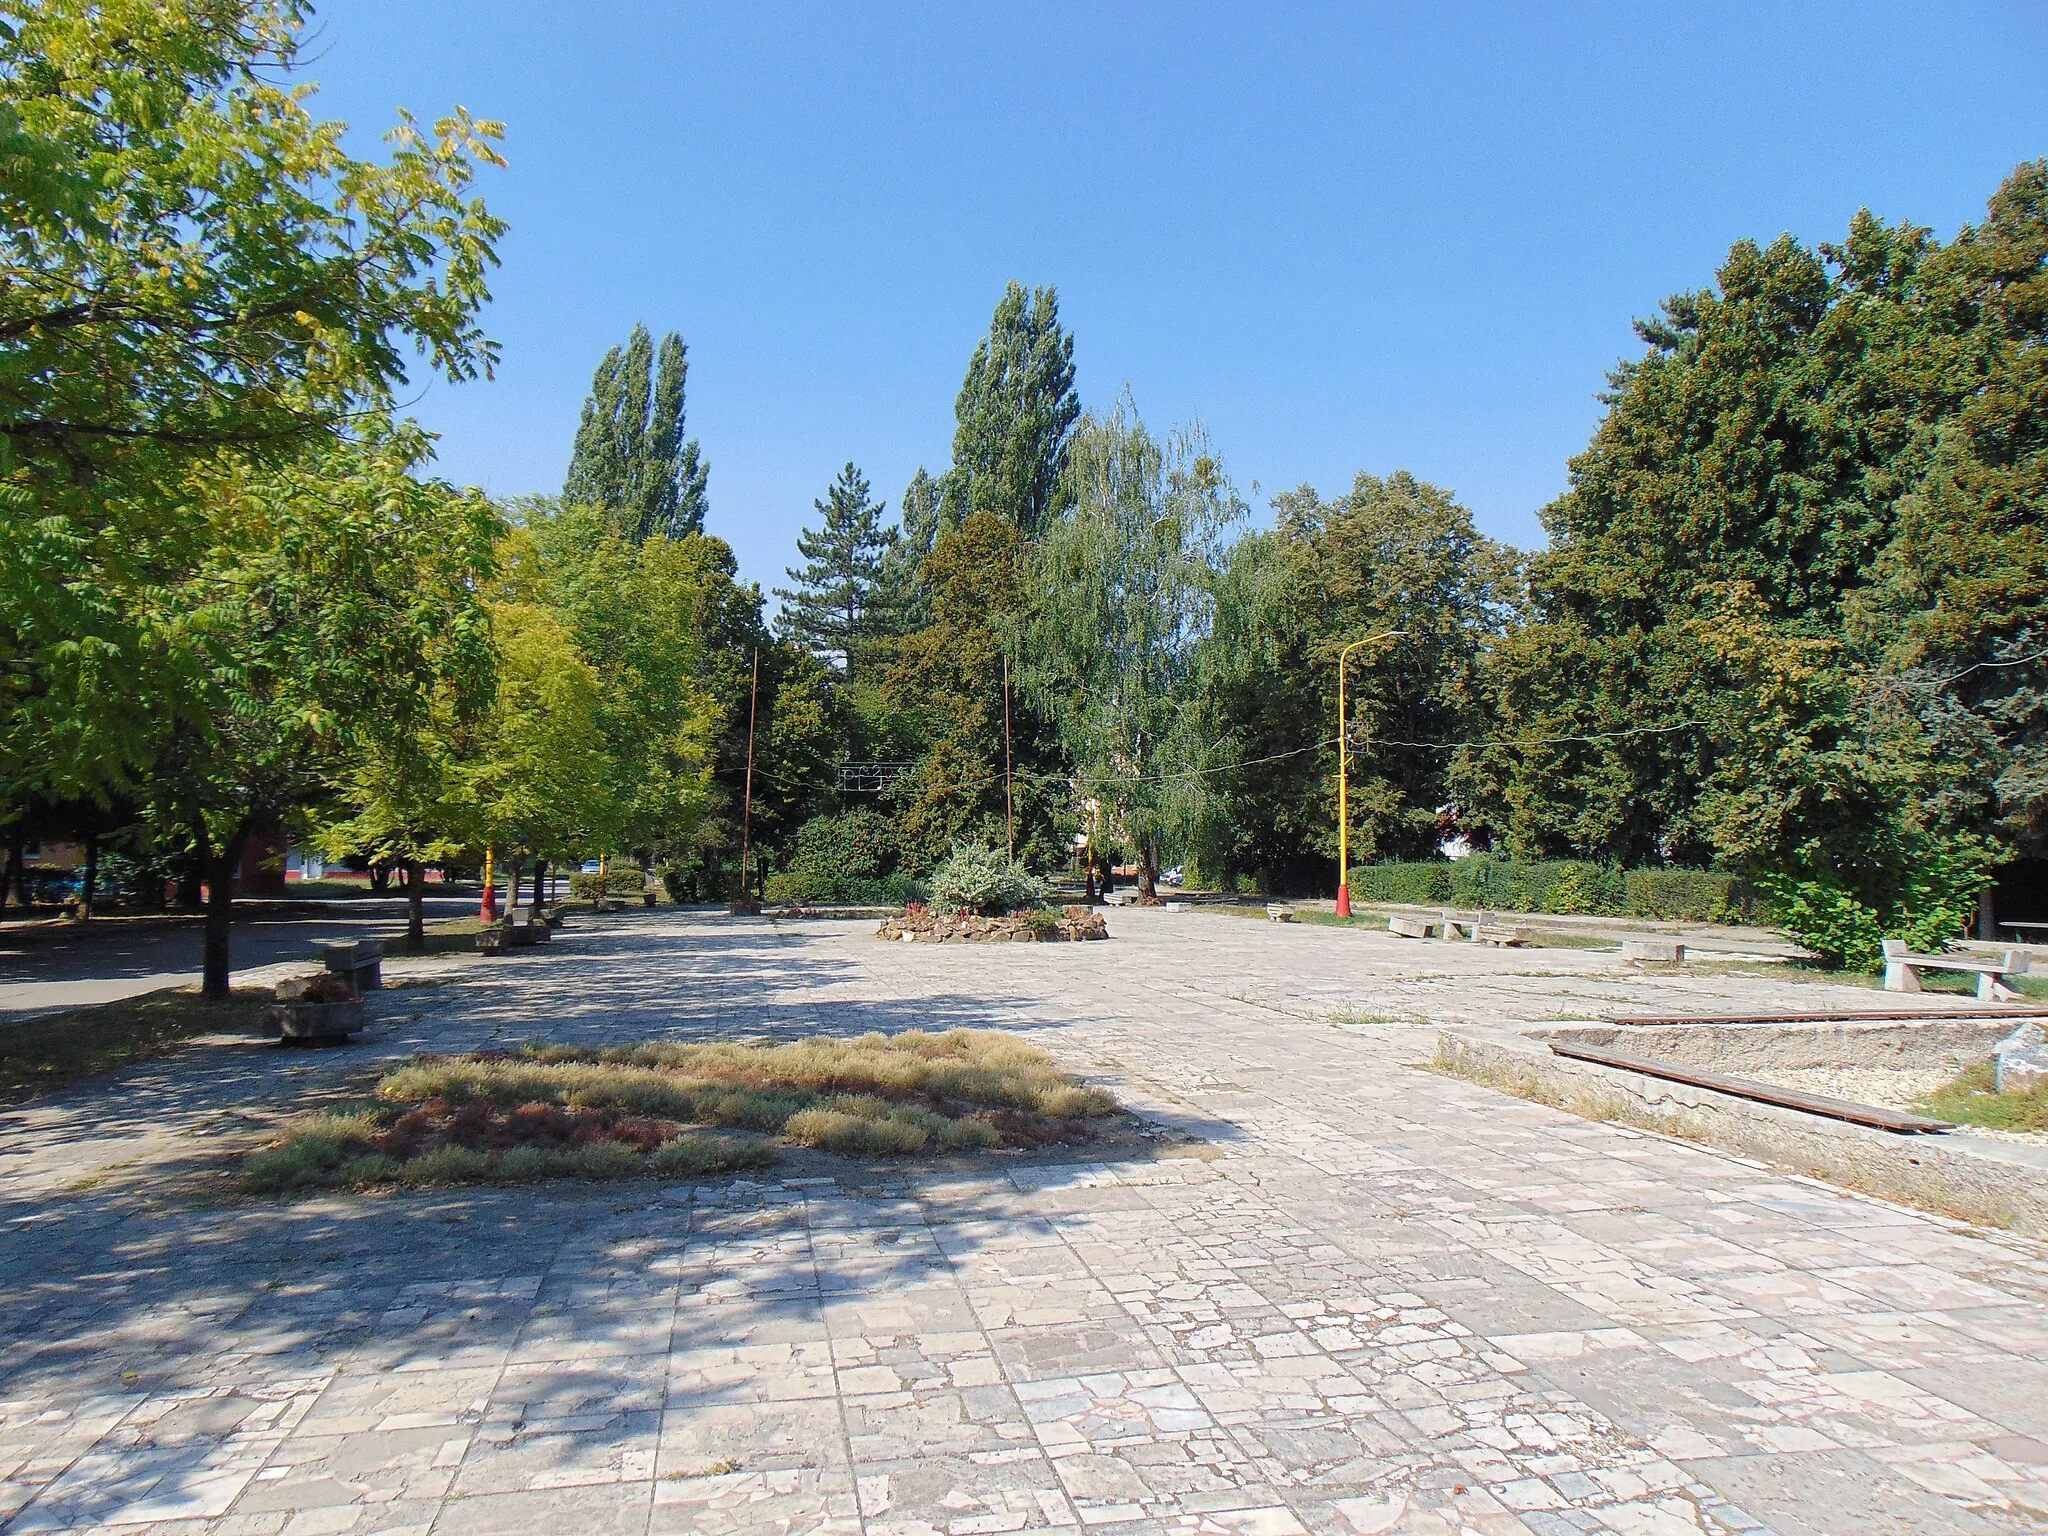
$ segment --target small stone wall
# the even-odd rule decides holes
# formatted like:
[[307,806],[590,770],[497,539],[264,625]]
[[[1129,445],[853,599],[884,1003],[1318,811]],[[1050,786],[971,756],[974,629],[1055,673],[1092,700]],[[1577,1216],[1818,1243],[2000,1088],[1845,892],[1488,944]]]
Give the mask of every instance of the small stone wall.
[[1035,928],[1025,913],[988,918],[965,913],[942,916],[927,909],[886,919],[876,931],[879,939],[903,942],[961,943],[1063,942],[1107,939],[1109,935],[1103,918],[1087,906],[1075,905],[1061,908],[1058,923]]

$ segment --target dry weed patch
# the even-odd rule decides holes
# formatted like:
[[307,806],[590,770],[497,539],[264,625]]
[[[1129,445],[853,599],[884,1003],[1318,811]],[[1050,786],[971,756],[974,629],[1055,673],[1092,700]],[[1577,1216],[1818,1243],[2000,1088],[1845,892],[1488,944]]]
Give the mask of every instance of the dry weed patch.
[[2037,1087],[2027,1091],[1996,1092],[1996,1063],[1985,1061],[1970,1066],[1949,1083],[1929,1094],[1919,1107],[1924,1114],[1956,1124],[1974,1125],[1997,1130],[2033,1132],[2048,1131],[2048,1087]]
[[1119,1108],[1110,1094],[1078,1084],[1038,1048],[999,1032],[959,1030],[839,1039],[820,1037],[781,1046],[697,1045],[644,1042],[597,1050],[536,1043],[519,1052],[417,1058],[385,1075],[372,1102],[297,1119],[278,1143],[248,1160],[244,1181],[255,1190],[325,1187],[701,1175],[763,1165],[777,1155],[766,1138],[837,1153],[905,1155],[1086,1140],[1095,1121]]

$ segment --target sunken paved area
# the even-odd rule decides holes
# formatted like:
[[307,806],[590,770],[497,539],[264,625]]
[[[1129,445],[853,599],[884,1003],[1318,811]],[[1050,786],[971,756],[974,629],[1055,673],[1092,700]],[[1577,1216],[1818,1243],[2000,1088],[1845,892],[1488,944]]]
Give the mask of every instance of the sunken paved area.
[[[2048,1529],[2048,1255],[2036,1245],[1875,1202],[1660,1137],[1573,1117],[1417,1069],[1434,1042],[1424,1018],[1541,1018],[1623,1004],[1691,1008],[1876,1001],[1869,994],[1757,977],[1638,978],[1586,951],[1503,953],[1195,913],[1119,912],[1110,944],[985,948],[877,943],[869,925],[637,913],[512,961],[443,963],[448,985],[386,994],[367,1042],[315,1055],[231,1042],[199,1047],[6,1115],[0,1131],[0,1527],[9,1532],[828,1532],[1375,1533],[1992,1532]],[[1214,1157],[1062,1166],[997,1158],[935,1170],[850,1164],[832,1181],[577,1186],[264,1202],[230,1199],[208,1167],[269,1114],[407,1051],[517,1040],[780,1035],[959,1025],[1018,1029],[1152,1118],[1208,1138]]]

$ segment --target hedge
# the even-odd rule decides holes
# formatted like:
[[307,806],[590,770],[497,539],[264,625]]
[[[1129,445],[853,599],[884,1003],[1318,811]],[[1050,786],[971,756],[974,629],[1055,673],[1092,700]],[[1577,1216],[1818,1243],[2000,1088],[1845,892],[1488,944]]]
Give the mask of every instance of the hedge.
[[[643,871],[635,865],[629,863],[608,868],[604,877],[604,890],[612,899],[636,899],[642,895],[645,879]],[[593,900],[599,895],[599,875],[595,872],[577,872],[570,875],[570,889],[573,898],[579,900]]]
[[1378,864],[1351,868],[1348,881],[1353,901],[1476,907],[1535,913],[1614,915],[1673,921],[1732,923],[1750,920],[1759,915],[1760,895],[1741,877],[1723,872],[1677,869],[1626,870],[1580,861],[1520,861],[1477,855],[1461,860]]
[[924,899],[925,891],[917,881],[900,874],[872,877],[859,877],[806,867],[771,874],[763,884],[762,899],[771,902],[792,902],[826,905],[869,905],[900,906],[910,901]]

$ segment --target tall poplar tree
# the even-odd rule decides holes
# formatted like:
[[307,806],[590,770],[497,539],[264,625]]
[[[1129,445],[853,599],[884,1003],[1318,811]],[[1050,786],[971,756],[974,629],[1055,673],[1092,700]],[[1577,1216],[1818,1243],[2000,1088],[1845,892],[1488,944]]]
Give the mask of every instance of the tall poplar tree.
[[1037,536],[1071,499],[1063,480],[1069,440],[1081,410],[1074,386],[1073,341],[1060,325],[1056,290],[1046,286],[1028,291],[1013,281],[994,311],[988,336],[978,343],[957,400],[953,465],[944,482],[942,512],[945,526],[956,526],[975,511],[991,511],[1009,519],[1028,538]]
[[823,657],[839,656],[847,682],[852,681],[859,652],[870,639],[890,631],[888,601],[882,586],[883,569],[895,534],[881,525],[884,503],[870,500],[871,486],[850,461],[815,507],[822,518],[821,527],[800,532],[796,546],[806,565],[787,570],[795,589],[774,589],[785,605],[777,624],[783,635]]
[[598,367],[582,413],[563,494],[564,501],[603,509],[610,527],[632,543],[656,536],[679,537],[702,532],[708,504],[708,471],[696,439],[683,440],[688,351],[677,333],[666,334],[657,349],[646,327],[636,324],[625,346],[610,349]]

